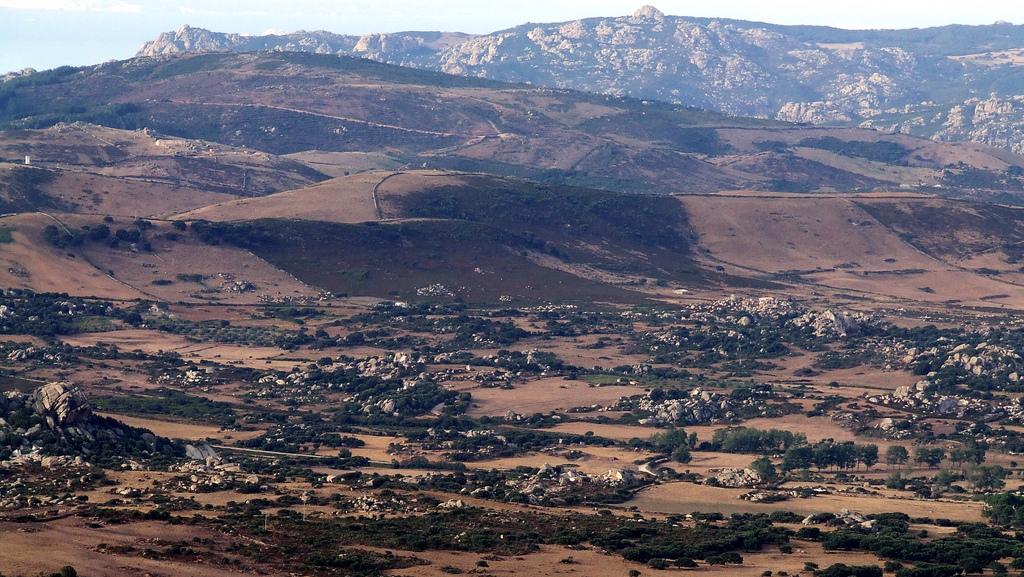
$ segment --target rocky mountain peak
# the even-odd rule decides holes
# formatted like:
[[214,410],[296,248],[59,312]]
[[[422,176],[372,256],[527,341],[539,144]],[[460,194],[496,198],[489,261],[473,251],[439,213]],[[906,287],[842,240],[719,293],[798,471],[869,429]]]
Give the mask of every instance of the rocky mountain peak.
[[219,33],[208,30],[187,25],[183,25],[173,32],[162,33],[158,38],[143,45],[138,55],[143,56],[156,56],[179,53],[216,51],[233,49],[242,43],[244,38],[239,35]]
[[634,12],[633,17],[639,19],[662,20],[666,15],[652,5],[645,5]]

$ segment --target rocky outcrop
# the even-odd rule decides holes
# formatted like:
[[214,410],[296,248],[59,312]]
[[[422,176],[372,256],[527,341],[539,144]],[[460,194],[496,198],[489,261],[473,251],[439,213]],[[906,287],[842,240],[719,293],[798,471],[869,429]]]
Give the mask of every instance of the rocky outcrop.
[[[900,386],[891,394],[866,397],[872,403],[896,408],[919,415],[931,417],[952,417],[960,419],[979,421],[989,421],[1004,417],[1018,422],[1024,415],[1024,408],[1018,400],[1014,400],[998,402],[952,395],[939,394],[935,389],[932,382],[926,379],[919,382],[912,386]],[[879,428],[883,430],[884,423],[879,423]]]
[[735,416],[733,401],[725,396],[698,388],[694,388],[688,395],[681,398],[663,399],[647,395],[641,398],[637,404],[637,409],[651,416],[640,419],[640,423],[645,425],[652,424],[656,425],[677,424],[704,424],[729,419]]
[[761,384],[752,387],[748,395],[741,396],[722,394],[697,387],[687,391],[673,391],[667,392],[657,389],[643,395],[622,397],[613,408],[617,410],[630,411],[643,415],[638,423],[646,425],[706,424],[731,421],[741,415],[748,417],[755,416],[768,416],[773,409],[770,402],[775,397],[771,385]]
[[69,383],[55,382],[43,386],[36,390],[33,395],[35,412],[45,417],[50,428],[62,427],[76,424],[86,419],[91,415],[91,411],[83,394]]
[[87,458],[91,461],[120,462],[160,455],[167,457],[183,456],[184,450],[173,442],[158,437],[143,429],[129,427],[116,420],[96,415],[92,412],[86,398],[78,388],[68,382],[53,382],[42,386],[31,393],[9,392],[0,395],[0,467],[13,466],[42,460],[49,457]]
[[25,68],[18,71],[14,71],[2,74],[0,74],[0,83],[26,76],[34,74],[38,71],[32,68]]
[[725,468],[721,469],[709,471],[711,475],[708,480],[709,483],[719,486],[733,488],[738,488],[753,487],[761,484],[765,481],[760,474],[752,469],[748,468]]
[[827,514],[809,515],[802,520],[801,524],[807,526],[828,522],[829,525],[840,527],[853,527],[868,531],[878,531],[878,524],[876,520],[870,519],[866,515],[851,511],[848,509],[842,509],[837,515]]
[[155,40],[145,43],[137,54],[141,56],[155,56],[188,52],[199,52],[222,51],[242,48],[246,39],[238,34],[219,33],[199,28],[195,28],[185,25],[174,31],[161,33]]
[[827,338],[841,338],[857,332],[864,326],[874,323],[875,319],[870,315],[857,312],[841,311],[830,309],[820,311],[810,311],[792,320],[793,325],[802,328],[808,328],[814,332],[815,336]]
[[772,297],[742,298],[734,296],[704,304],[691,304],[692,317],[710,325],[735,324],[746,327],[763,322],[784,322],[801,329],[811,330],[818,338],[838,339],[861,332],[866,328],[883,326],[883,322],[875,316],[855,311],[832,309],[819,309],[809,310],[797,303],[789,300]]
[[194,461],[213,462],[218,460],[218,454],[209,444],[204,443],[196,445],[189,444],[185,446],[185,453],[186,457]]
[[292,34],[257,36],[217,32],[185,25],[174,31],[162,33],[155,40],[145,43],[136,55],[152,57],[184,53],[229,51],[234,52],[244,52],[262,50],[287,51],[298,51],[329,54],[351,51],[359,38],[355,36],[340,35],[322,31],[306,32],[297,32]]
[[[613,469],[597,476],[581,472],[570,466],[553,466],[545,464],[535,473],[507,482],[508,487],[528,500],[531,504],[548,505],[555,503],[559,499],[571,494],[582,495],[612,492],[625,488],[635,487],[651,481],[650,475],[638,475],[636,471],[628,469]],[[487,488],[470,493],[475,496],[487,496]]]

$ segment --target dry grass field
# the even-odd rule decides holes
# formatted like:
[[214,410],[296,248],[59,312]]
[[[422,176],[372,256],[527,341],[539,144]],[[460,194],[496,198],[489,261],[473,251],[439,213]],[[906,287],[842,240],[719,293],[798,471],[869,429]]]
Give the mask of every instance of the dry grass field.
[[982,520],[980,503],[972,502],[920,500],[908,498],[896,499],[889,497],[869,495],[825,495],[768,504],[752,503],[738,498],[747,490],[722,488],[686,483],[669,483],[642,490],[630,504],[648,512],[682,514],[697,512],[718,512],[726,514],[745,512],[791,511],[801,515],[829,512],[833,513],[846,509],[863,513],[900,512],[915,517],[945,518],[966,521],[978,522]]
[[186,422],[181,422],[99,412],[100,416],[109,416],[130,426],[144,428],[158,435],[176,439],[199,441],[214,439],[220,443],[229,443],[234,441],[255,438],[264,433],[260,430],[250,431],[237,431],[225,430],[217,426]]
[[[100,528],[90,527],[88,522],[74,517],[43,524],[30,524],[0,523],[0,549],[5,553],[0,559],[0,572],[16,575],[59,571],[63,566],[71,565],[84,575],[106,576],[125,575],[193,575],[197,577],[222,577],[247,574],[219,566],[210,566],[190,560],[156,560],[134,555],[122,555],[98,552],[99,544],[136,546],[155,541],[188,541],[207,533],[188,526],[173,527],[165,523],[156,522],[115,525]],[[40,555],[40,551],[46,551],[47,555]]]
[[568,380],[561,378],[541,378],[514,385],[513,389],[489,388],[478,388],[473,390],[473,403],[468,414],[502,416],[511,411],[521,414],[528,415],[539,412],[543,413],[598,404],[612,404],[621,397],[638,393],[638,388],[626,386],[611,386],[595,387],[585,382]]
[[55,223],[51,217],[41,214],[22,214],[0,217],[0,224],[11,230],[12,242],[0,244],[0,280],[6,288],[28,288],[39,291],[63,292],[75,295],[101,295],[108,298],[121,299],[143,298],[145,294],[136,288],[121,282],[83,259],[52,247],[42,239],[41,232],[44,227]]
[[283,359],[289,353],[279,348],[196,342],[191,341],[181,336],[145,329],[127,329],[110,332],[96,332],[64,338],[65,342],[77,346],[89,346],[101,343],[112,345],[126,351],[138,350],[152,354],[164,352],[173,352],[193,361],[208,361],[235,364],[257,368],[275,368],[289,370],[297,364],[294,360]]
[[708,250],[710,257],[743,267],[768,272],[830,270],[840,267],[873,271],[935,268],[937,263],[916,251],[893,233],[887,231],[853,203],[843,198],[799,198],[711,197],[679,197],[687,210],[702,247]]
[[179,214],[173,218],[185,220],[200,219],[215,221],[234,221],[264,218],[282,218],[350,223],[378,220],[372,191],[381,180],[392,173],[372,171],[333,179],[304,188],[282,192],[262,197],[233,200],[219,204],[211,203],[207,206]]

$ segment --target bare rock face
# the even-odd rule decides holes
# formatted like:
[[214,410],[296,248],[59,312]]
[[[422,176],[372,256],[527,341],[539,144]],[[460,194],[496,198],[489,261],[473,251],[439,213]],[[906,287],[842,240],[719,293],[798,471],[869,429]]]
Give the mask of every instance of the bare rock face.
[[810,327],[816,336],[833,338],[842,337],[855,333],[864,326],[877,322],[872,316],[858,312],[827,309],[821,311],[810,311],[792,320],[793,325],[801,328]]
[[213,32],[199,28],[194,28],[186,25],[172,32],[162,33],[156,40],[146,43],[140,51],[140,55],[151,56],[190,52],[203,52],[228,50],[240,44],[244,39],[238,34],[224,34]]
[[764,480],[758,472],[748,468],[724,468],[716,471],[710,471],[714,474],[713,478],[718,485],[731,488],[752,487],[761,484]]
[[37,413],[46,417],[50,428],[69,426],[85,420],[91,413],[86,398],[79,390],[68,383],[56,382],[42,386],[34,392],[34,408]]
[[136,56],[157,57],[187,53],[220,52],[244,52],[261,50],[284,51],[297,51],[324,54],[350,53],[358,40],[357,36],[343,35],[320,31],[278,35],[252,36],[230,33],[222,33],[185,25],[174,31],[162,33],[155,39],[144,44]]
[[219,459],[218,455],[214,449],[208,443],[204,443],[196,445],[189,444],[185,446],[186,457],[196,461],[213,462]]
[[842,123],[848,123],[854,121],[854,116],[832,102],[816,101],[812,102],[788,102],[782,105],[776,114],[776,118],[783,121],[815,124]]
[[21,77],[28,76],[37,72],[34,68],[23,68],[22,70],[9,72],[4,74],[0,74],[0,83],[1,83]]
[[632,14],[634,19],[662,20],[665,18],[665,14],[653,6],[649,5],[645,5]]

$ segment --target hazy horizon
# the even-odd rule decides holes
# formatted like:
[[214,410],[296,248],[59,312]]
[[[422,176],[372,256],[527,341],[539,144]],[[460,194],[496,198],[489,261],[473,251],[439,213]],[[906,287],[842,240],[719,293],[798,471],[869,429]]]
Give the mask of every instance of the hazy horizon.
[[[435,30],[487,33],[529,22],[556,22],[588,17],[628,15],[645,3],[641,1],[603,0],[559,2],[524,0],[479,11],[479,3],[462,0],[443,2],[419,0],[352,0],[341,2],[302,0],[291,2],[287,11],[268,0],[226,0],[213,7],[197,0],[158,2],[145,0],[0,0],[0,73],[25,68],[44,69],[66,64],[81,65],[131,57],[145,41],[186,24],[218,31],[251,34],[321,29],[344,34],[414,30]],[[786,24],[826,25],[842,28],[907,28],[959,24],[990,24],[996,21],[1024,22],[1024,4],[1014,6],[1001,2],[959,3],[940,1],[930,3],[928,9],[874,0],[859,2],[857,11],[836,3],[789,1],[770,3],[729,0],[699,4],[677,0],[666,0],[651,3],[667,14],[698,17],[718,17]]]

